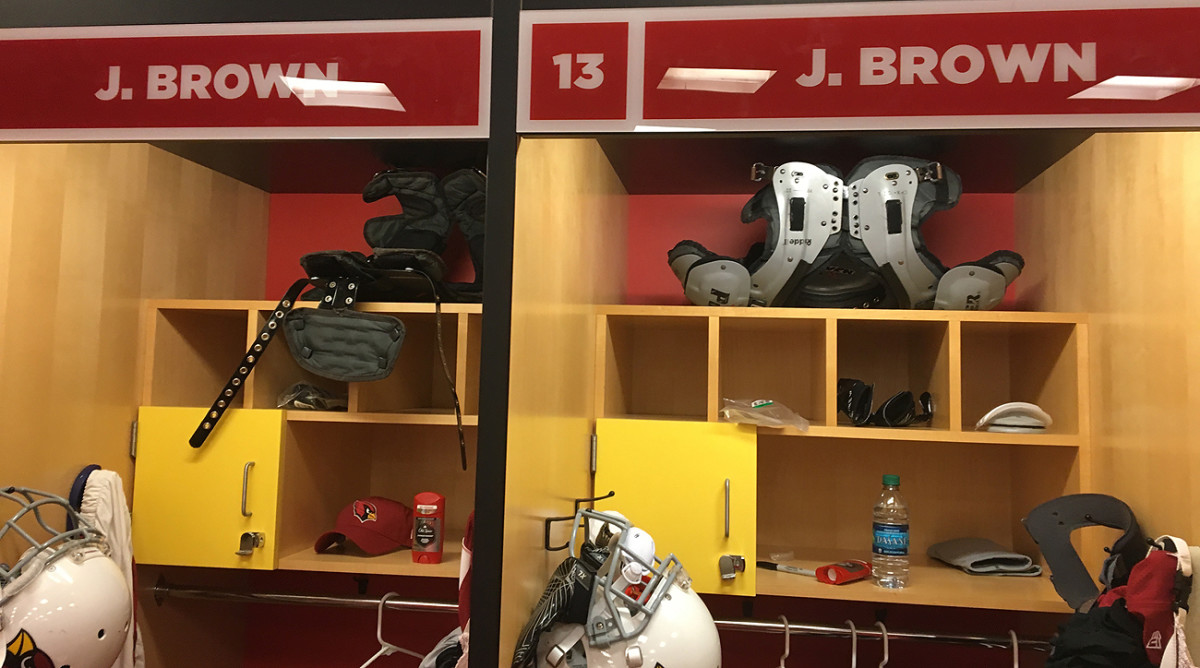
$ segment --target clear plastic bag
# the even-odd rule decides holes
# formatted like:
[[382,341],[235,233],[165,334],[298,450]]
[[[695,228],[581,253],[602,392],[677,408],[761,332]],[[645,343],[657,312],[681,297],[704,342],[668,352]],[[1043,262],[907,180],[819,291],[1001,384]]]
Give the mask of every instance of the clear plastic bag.
[[729,422],[751,424],[770,427],[783,427],[790,426],[802,431],[807,431],[809,422],[779,402],[767,399],[749,400],[739,400],[724,398],[720,414],[721,419]]

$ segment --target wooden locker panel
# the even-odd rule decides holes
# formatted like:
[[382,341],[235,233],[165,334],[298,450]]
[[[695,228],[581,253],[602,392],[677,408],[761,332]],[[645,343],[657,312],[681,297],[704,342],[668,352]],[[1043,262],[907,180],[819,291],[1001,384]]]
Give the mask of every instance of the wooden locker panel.
[[[755,595],[755,578],[757,507],[757,436],[754,426],[705,422],[617,419],[598,419],[596,427],[598,441],[595,486],[598,496],[614,490],[616,497],[597,503],[598,510],[618,510],[655,539],[657,556],[664,557],[673,551],[687,570],[698,592],[750,596]],[[736,555],[744,557],[747,568],[731,580],[721,580],[718,564],[721,555]],[[729,486],[728,536],[726,532],[726,480]]]
[[[227,411],[215,431],[200,448],[192,448],[187,442],[207,409],[175,407],[141,407],[139,421],[132,522],[134,556],[138,563],[183,566],[268,569],[276,568],[277,509],[279,494],[279,470],[284,411],[236,409]],[[243,532],[263,533],[264,543],[246,556],[237,554]],[[246,484],[245,517],[242,504],[243,480]]]

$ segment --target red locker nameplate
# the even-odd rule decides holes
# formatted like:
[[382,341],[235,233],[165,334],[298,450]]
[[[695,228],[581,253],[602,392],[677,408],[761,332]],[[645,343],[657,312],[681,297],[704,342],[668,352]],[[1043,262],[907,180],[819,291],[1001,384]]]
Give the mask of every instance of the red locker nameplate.
[[489,19],[450,19],[426,21],[38,29],[0,31],[0,84],[6,95],[0,107],[0,138],[262,138],[351,136],[358,137],[485,137],[487,133],[487,64],[490,60]]
[[1200,6],[1079,9],[1081,3],[978,2],[924,2],[594,11],[529,12],[522,22],[520,131],[628,131],[642,125],[648,129],[749,130],[980,127],[1151,127],[1200,124]]

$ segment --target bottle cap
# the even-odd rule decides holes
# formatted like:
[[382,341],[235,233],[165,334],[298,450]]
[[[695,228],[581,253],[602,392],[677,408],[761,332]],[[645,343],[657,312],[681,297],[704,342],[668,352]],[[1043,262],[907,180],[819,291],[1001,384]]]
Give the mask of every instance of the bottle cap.
[[890,474],[884,474],[882,477],[882,483],[885,485],[898,486],[900,483],[900,478],[898,475]]

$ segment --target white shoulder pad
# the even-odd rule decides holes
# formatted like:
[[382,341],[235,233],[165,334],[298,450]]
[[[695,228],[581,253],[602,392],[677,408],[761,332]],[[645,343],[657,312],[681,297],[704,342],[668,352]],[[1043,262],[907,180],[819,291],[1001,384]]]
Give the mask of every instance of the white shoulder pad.
[[771,305],[781,290],[799,267],[813,264],[830,239],[840,232],[845,188],[840,178],[815,165],[802,162],[789,162],[775,168],[770,177],[779,218],[774,248],[765,249],[766,262],[754,272],[751,296],[756,304]]

